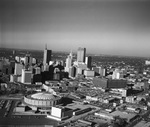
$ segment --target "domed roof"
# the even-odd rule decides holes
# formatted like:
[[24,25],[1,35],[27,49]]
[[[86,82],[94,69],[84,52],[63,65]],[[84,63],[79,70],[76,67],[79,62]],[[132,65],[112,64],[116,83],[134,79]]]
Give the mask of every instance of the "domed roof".
[[53,95],[54,94],[46,93],[42,92],[44,93],[38,93],[31,95],[32,98],[37,99],[47,100],[51,100],[55,98]]

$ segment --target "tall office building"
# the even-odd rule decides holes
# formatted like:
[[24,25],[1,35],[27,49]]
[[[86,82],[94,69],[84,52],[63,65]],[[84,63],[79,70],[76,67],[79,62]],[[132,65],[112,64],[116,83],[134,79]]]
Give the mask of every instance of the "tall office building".
[[20,62],[21,58],[18,56],[15,57],[16,62]]
[[77,53],[77,62],[85,62],[86,50],[86,48],[83,48],[79,47]]
[[73,66],[69,68],[69,76],[71,77],[75,77],[76,75],[76,67]]
[[44,64],[49,64],[50,60],[51,62],[51,57],[52,51],[51,50],[47,50],[47,44],[45,47],[44,53],[43,64],[46,65]]
[[102,66],[101,68],[100,66],[100,76],[103,76],[101,77],[106,76],[107,72],[107,69],[106,68]]
[[28,70],[22,69],[22,73],[21,82],[25,84],[31,84],[32,73],[33,72]]
[[70,53],[70,56],[69,54],[66,60],[66,64],[65,71],[68,72],[69,72],[69,69],[72,65],[72,53]]
[[[32,65],[32,58],[30,54],[26,54],[25,59],[24,57],[24,62],[25,66],[30,66]],[[28,68],[29,67],[27,67],[27,68]]]
[[112,79],[122,79],[124,77],[123,73],[124,72],[118,69],[116,69],[114,71],[113,70]]
[[93,57],[90,56],[86,57],[85,62],[85,63],[90,70],[92,66],[91,67],[92,58]]
[[22,73],[23,65],[19,63],[15,63],[15,66],[14,75],[21,75]]
[[35,70],[35,74],[41,74],[41,68],[40,67],[36,67]]

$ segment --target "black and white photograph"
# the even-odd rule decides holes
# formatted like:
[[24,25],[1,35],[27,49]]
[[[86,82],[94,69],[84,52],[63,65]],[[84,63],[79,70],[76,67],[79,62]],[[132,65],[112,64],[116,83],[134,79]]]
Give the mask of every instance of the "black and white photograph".
[[150,0],[0,0],[0,127],[150,127]]

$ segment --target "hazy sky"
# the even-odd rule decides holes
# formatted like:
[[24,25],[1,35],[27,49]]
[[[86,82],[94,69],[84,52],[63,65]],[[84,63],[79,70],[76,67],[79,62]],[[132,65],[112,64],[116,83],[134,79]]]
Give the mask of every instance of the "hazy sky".
[[150,0],[0,0],[0,47],[31,49],[40,50],[44,49],[45,44],[47,43],[49,49],[56,51],[71,51],[69,50],[77,51],[78,47],[87,47],[87,53],[99,54],[103,54],[141,56],[150,56]]

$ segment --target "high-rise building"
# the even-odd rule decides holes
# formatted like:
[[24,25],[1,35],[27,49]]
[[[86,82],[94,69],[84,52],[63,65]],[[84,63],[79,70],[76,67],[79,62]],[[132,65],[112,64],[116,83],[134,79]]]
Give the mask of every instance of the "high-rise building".
[[45,47],[44,53],[43,64],[49,64],[50,60],[51,62],[51,57],[52,51],[51,50],[47,50],[47,44]]
[[86,48],[83,48],[79,47],[77,53],[77,62],[85,62],[86,50]]
[[49,65],[48,64],[44,64],[42,67],[42,72],[45,71],[49,71]]
[[106,76],[107,70],[106,68],[102,66],[101,68],[100,66],[100,76],[103,76],[101,77]]
[[35,70],[35,74],[41,74],[41,68],[40,67],[36,67]]
[[76,67],[73,66],[69,68],[69,76],[71,77],[75,77],[76,75]]
[[66,60],[66,64],[65,71],[68,72],[69,72],[69,69],[72,65],[72,54],[70,52],[70,56],[69,54]]
[[37,64],[37,59],[36,58],[32,58],[32,64]]
[[18,56],[15,57],[16,62],[20,62],[21,58]]
[[19,63],[15,63],[15,67],[14,74],[17,75],[21,75],[22,73],[23,65]]
[[119,70],[120,69],[115,69],[115,71],[113,71],[112,78],[113,79],[119,79],[123,78],[123,71]]
[[27,70],[23,69],[22,68],[22,73],[21,82],[25,84],[31,84],[32,71]]
[[92,65],[91,67],[92,59],[92,58],[93,57],[89,56],[87,58],[86,56],[85,62],[87,66],[87,68],[91,69]]

